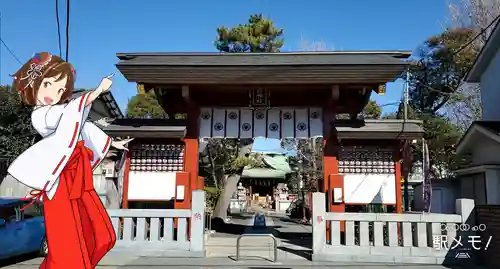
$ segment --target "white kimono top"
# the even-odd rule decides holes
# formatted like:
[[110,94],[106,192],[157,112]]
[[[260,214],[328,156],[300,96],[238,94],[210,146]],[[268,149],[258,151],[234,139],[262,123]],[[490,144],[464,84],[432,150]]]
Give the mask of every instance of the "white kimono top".
[[83,140],[86,147],[93,151],[93,158],[91,165],[93,169],[103,160],[109,149],[112,139],[108,136],[99,128],[91,122],[86,121],[92,106],[84,106],[88,96],[88,92],[80,97],[73,100],[66,104],[61,105],[43,106],[35,108],[31,115],[32,125],[37,132],[44,138],[19,155],[9,167],[8,172],[11,176],[23,184],[37,190],[42,190],[46,185],[46,194],[49,199],[52,199],[56,192],[59,181],[59,176],[69,160],[78,141]]

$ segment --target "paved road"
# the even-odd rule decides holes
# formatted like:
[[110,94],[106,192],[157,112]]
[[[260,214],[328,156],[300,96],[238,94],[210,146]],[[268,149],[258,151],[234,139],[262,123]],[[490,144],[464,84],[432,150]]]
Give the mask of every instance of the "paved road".
[[[276,263],[269,262],[261,259],[253,258],[255,259],[247,258],[238,262],[228,258],[194,258],[190,259],[182,258],[168,258],[150,257],[134,258],[117,256],[115,257],[106,257],[96,269],[116,269],[120,268],[129,269],[162,269],[171,268],[188,269],[201,268],[205,269],[212,268],[229,268],[262,269],[266,268],[287,269],[297,269],[316,268],[321,269],[325,268],[340,269],[404,269],[438,269],[447,268],[442,266],[416,265],[394,265],[372,264],[346,264],[338,263],[332,264],[293,260],[293,263],[285,261]],[[13,265],[2,267],[8,269],[37,269],[42,259],[34,259]]]
[[216,220],[212,222],[212,229],[218,231],[211,236],[218,237],[236,237],[243,233],[247,227],[253,225],[253,215],[245,213],[246,214],[233,215],[231,219],[226,224],[222,224],[221,220]]
[[[447,267],[435,265],[410,265],[378,264],[326,263],[312,262],[307,259],[310,254],[311,232],[311,226],[297,224],[288,219],[276,216],[266,216],[266,225],[273,228],[262,230],[255,230],[251,227],[254,218],[245,216],[241,218],[234,218],[230,221],[241,227],[234,231],[216,234],[217,239],[212,242],[218,247],[217,252],[231,251],[230,255],[211,255],[207,249],[207,258],[174,258],[152,257],[133,257],[121,255],[117,253],[111,253],[102,260],[97,269],[146,269],[150,268],[154,269],[171,268],[181,269],[202,268],[234,268],[257,269],[273,268],[286,269],[314,268],[361,269],[439,269]],[[243,249],[240,261],[234,261],[235,241],[226,249],[221,243],[231,240],[235,240],[240,233],[253,233],[255,232],[262,233],[266,232],[273,233],[281,239],[281,244],[285,248],[280,248],[277,263],[270,262],[265,258],[271,258],[269,251],[271,245],[265,247],[265,251],[258,249]],[[37,269],[41,263],[42,258],[25,258],[21,257],[12,264],[1,267],[8,269]],[[252,251],[259,255],[251,256]]]

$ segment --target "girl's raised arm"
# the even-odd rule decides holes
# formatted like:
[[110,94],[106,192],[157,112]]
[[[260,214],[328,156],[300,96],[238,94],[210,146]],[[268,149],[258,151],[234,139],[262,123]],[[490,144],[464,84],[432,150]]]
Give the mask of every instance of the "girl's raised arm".
[[104,77],[99,85],[95,90],[90,93],[85,103],[85,106],[87,106],[91,105],[93,101],[97,99],[102,93],[104,93],[108,92],[111,88],[112,84],[112,80],[111,79],[114,75],[115,74],[111,74],[105,77]]

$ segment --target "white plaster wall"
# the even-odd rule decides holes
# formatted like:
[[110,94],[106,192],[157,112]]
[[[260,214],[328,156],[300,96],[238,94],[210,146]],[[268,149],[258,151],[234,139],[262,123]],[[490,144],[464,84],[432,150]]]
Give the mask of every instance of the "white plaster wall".
[[[144,201],[150,201],[154,200],[159,201],[168,201],[173,199],[176,195],[176,172],[157,172],[135,171],[130,171],[129,174],[128,197],[129,200]],[[177,193],[177,198],[179,198],[179,193]]]
[[481,134],[476,133],[471,140],[474,141],[474,147],[472,150],[472,166],[483,165],[500,164],[500,144]]
[[498,50],[494,58],[490,63],[487,69],[483,74],[480,81],[481,93],[481,98],[483,110],[483,120],[492,120],[496,121],[500,120],[500,58],[500,50]]

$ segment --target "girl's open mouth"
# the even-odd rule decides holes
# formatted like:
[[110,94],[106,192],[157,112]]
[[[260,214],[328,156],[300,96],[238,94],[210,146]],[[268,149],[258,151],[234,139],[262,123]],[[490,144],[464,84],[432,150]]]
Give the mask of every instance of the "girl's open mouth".
[[47,104],[52,104],[53,101],[54,100],[49,97],[44,97],[44,102]]

